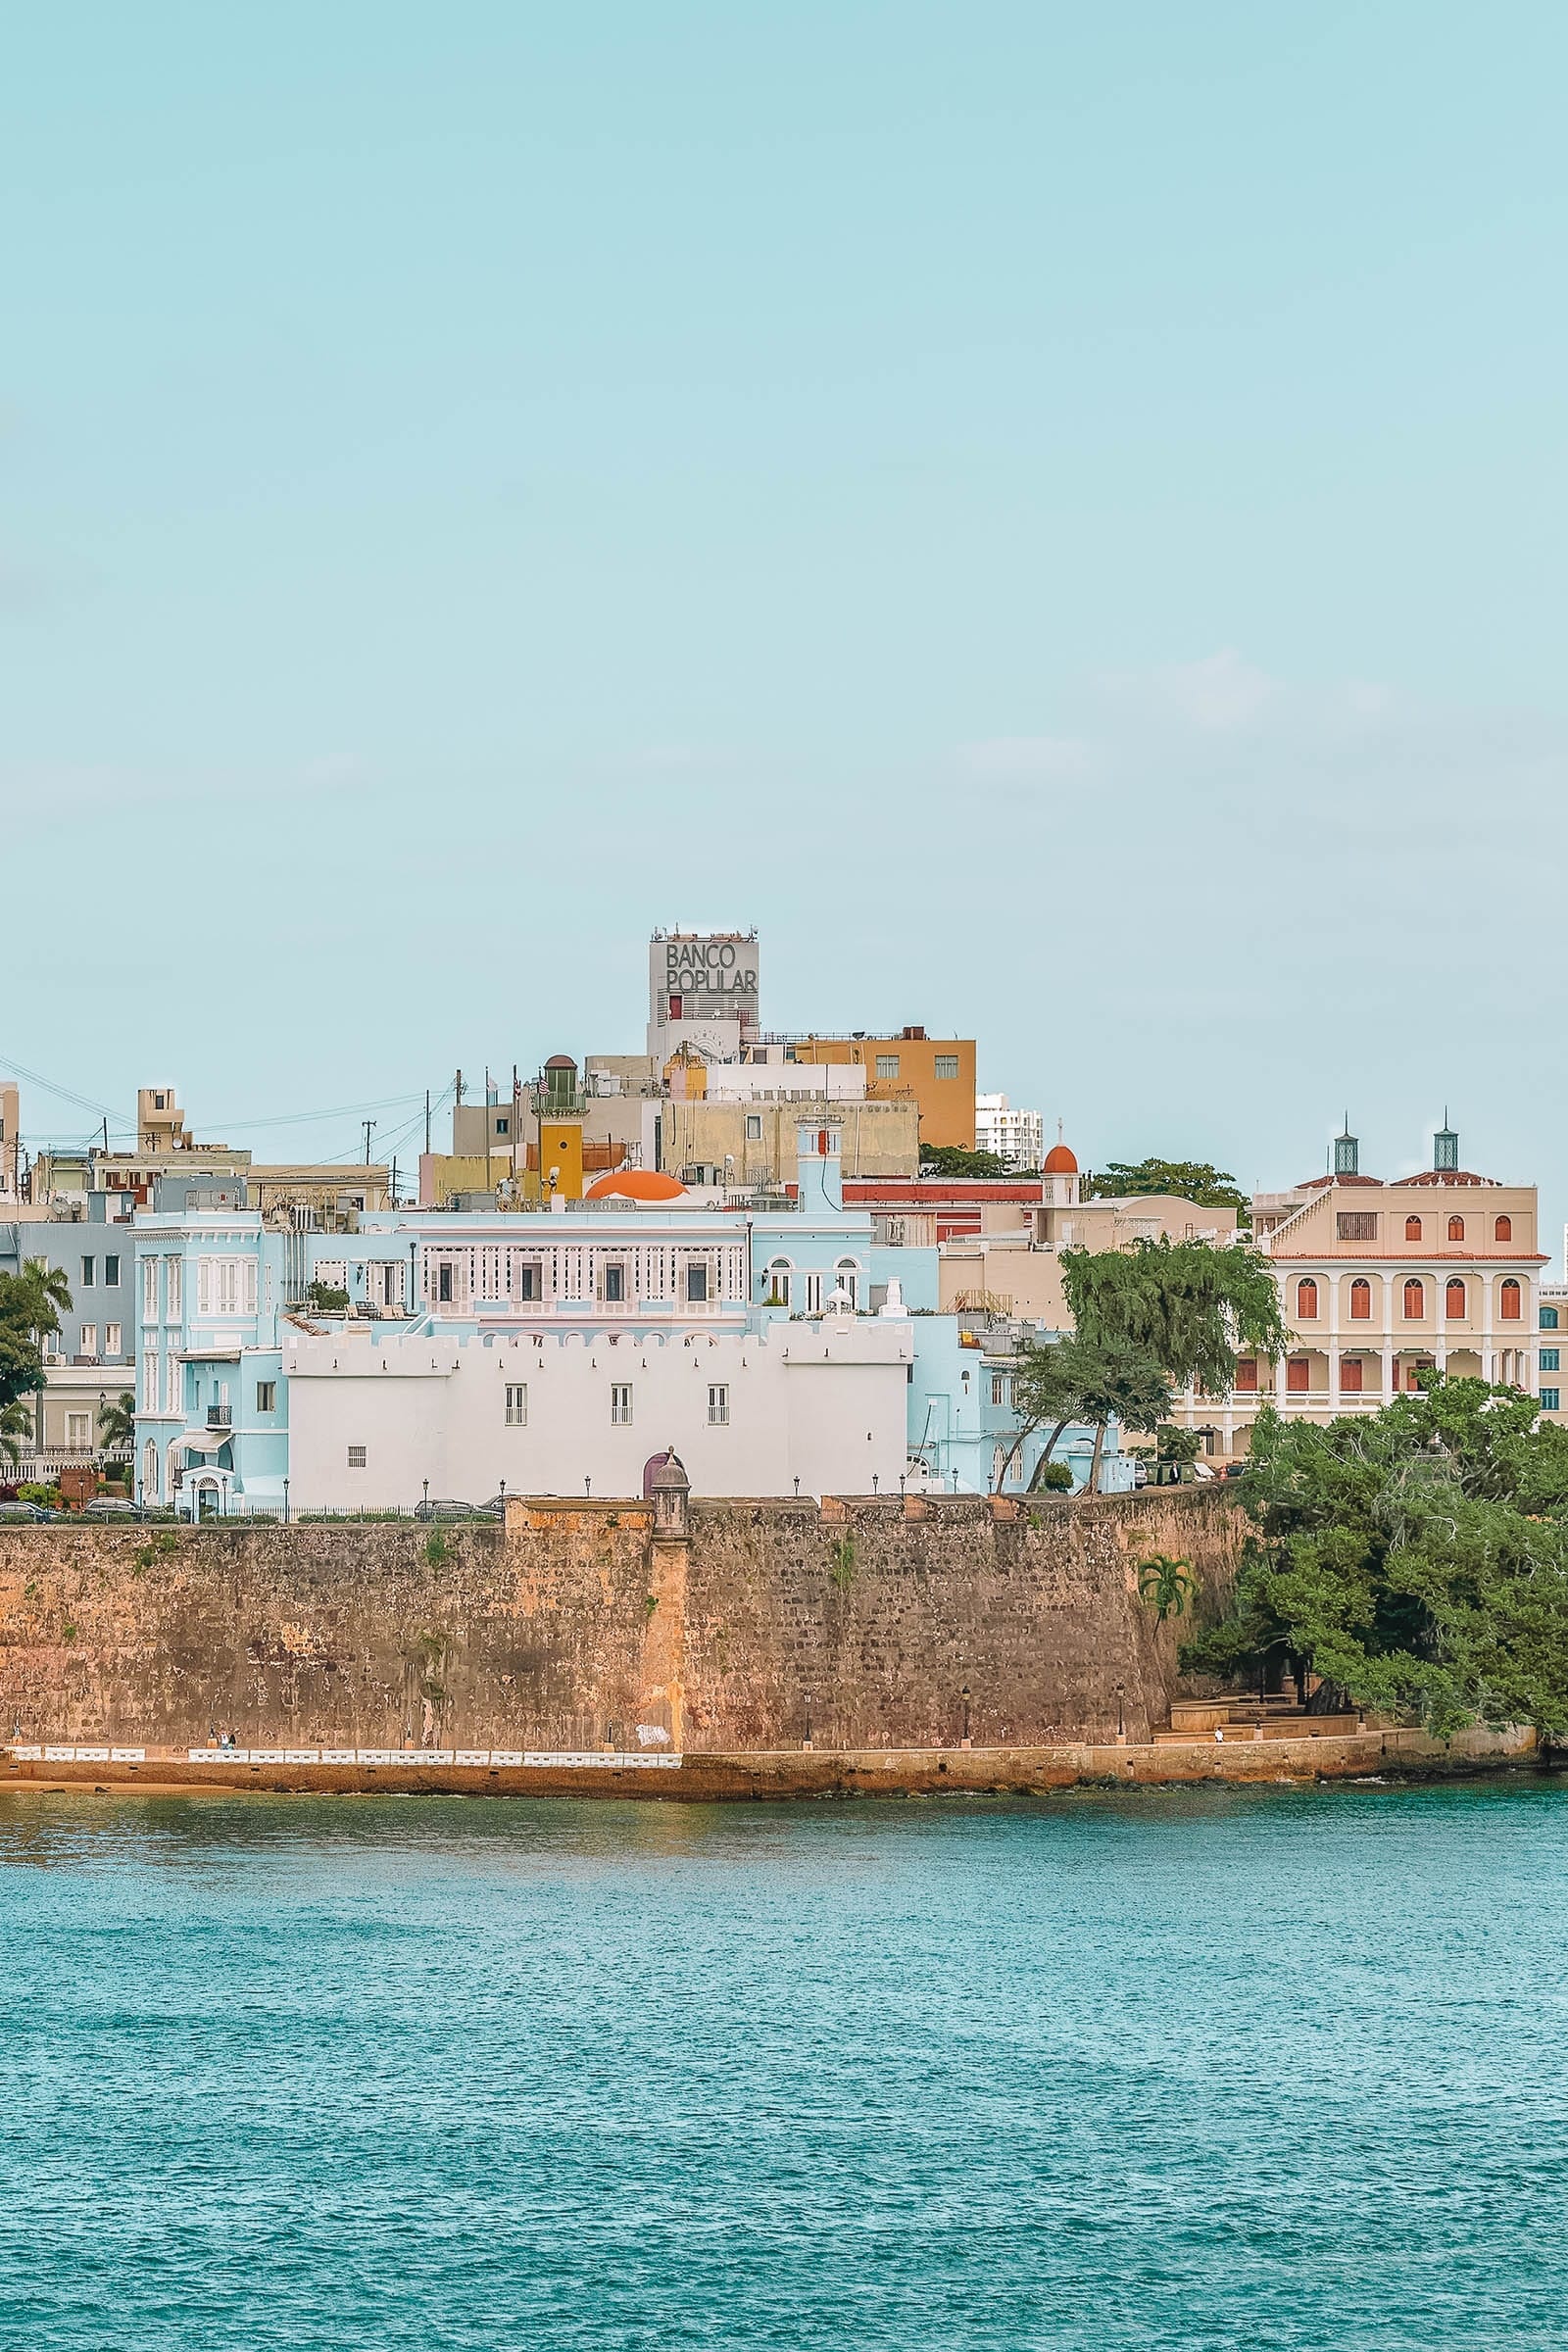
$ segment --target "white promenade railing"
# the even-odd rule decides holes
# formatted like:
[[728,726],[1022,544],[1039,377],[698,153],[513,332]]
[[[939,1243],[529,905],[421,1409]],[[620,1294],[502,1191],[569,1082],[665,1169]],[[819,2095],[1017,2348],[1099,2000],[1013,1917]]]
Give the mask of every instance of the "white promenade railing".
[[[288,1765],[314,1764],[417,1768],[430,1766],[489,1769],[526,1767],[552,1768],[672,1769],[682,1765],[680,1753],[634,1751],[536,1751],[330,1748],[252,1748],[209,1746],[163,1752],[156,1760],[220,1764]],[[147,1748],[129,1745],[12,1742],[0,1747],[0,1752],[17,1761],[68,1762],[147,1762]]]

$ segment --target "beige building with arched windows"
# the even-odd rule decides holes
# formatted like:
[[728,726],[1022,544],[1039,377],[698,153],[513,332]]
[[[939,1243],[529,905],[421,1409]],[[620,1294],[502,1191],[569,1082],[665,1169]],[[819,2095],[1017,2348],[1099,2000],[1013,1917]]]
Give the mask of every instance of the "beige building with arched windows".
[[1266,1401],[1288,1417],[1328,1418],[1381,1407],[1430,1366],[1548,1396],[1544,1409],[1556,1415],[1555,1368],[1543,1383],[1540,1364],[1539,1286],[1546,1259],[1538,1250],[1536,1187],[1504,1185],[1458,1167],[1457,1135],[1446,1127],[1435,1139],[1434,1165],[1423,1173],[1390,1183],[1359,1173],[1357,1140],[1347,1133],[1336,1140],[1334,1172],[1282,1193],[1254,1196],[1254,1242],[1275,1265],[1291,1345],[1277,1362],[1247,1355],[1239,1361],[1237,1387],[1228,1399],[1186,1394],[1175,1415],[1185,1426],[1204,1429],[1207,1450],[1216,1457],[1247,1452],[1255,1414]]

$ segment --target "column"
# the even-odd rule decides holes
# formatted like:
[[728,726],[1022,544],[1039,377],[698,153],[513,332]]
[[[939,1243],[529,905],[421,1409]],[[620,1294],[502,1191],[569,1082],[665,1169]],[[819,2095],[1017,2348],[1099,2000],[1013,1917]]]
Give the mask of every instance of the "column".
[[1481,1287],[1482,1304],[1481,1360],[1483,1378],[1490,1383],[1496,1379],[1496,1364],[1494,1349],[1494,1285],[1491,1273],[1483,1273],[1478,1278]]
[[1341,1400],[1340,1370],[1340,1311],[1341,1272],[1335,1269],[1327,1277],[1329,1305],[1328,1367],[1328,1404],[1331,1415],[1339,1412]]
[[1383,1298],[1382,1330],[1383,1404],[1387,1404],[1393,1398],[1395,1361],[1393,1320],[1393,1304],[1395,1277],[1386,1272],[1381,1277]]
[[1436,1330],[1434,1352],[1440,1373],[1444,1372],[1446,1366],[1447,1307],[1446,1276],[1440,1270],[1435,1276],[1435,1297],[1434,1319]]

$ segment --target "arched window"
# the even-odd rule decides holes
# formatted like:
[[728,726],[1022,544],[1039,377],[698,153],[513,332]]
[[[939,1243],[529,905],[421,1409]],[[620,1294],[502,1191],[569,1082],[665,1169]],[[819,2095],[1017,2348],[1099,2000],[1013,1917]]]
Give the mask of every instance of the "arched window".
[[1406,1320],[1420,1320],[1425,1313],[1424,1283],[1418,1278],[1412,1277],[1405,1282],[1403,1292],[1403,1313]]
[[1422,1220],[1419,1215],[1413,1214],[1407,1216],[1405,1223],[1405,1242],[1420,1242],[1423,1234]]
[[1372,1311],[1372,1296],[1370,1282],[1364,1278],[1356,1278],[1351,1282],[1349,1290],[1349,1317],[1356,1320],[1370,1320]]
[[1298,1285],[1297,1307],[1298,1317],[1305,1319],[1315,1318],[1319,1311],[1317,1283],[1314,1278],[1307,1277],[1300,1280]]
[[1446,1316],[1450,1321],[1464,1319],[1467,1313],[1467,1297],[1466,1284],[1462,1278],[1454,1277],[1448,1280],[1446,1287]]
[[857,1261],[852,1258],[842,1258],[836,1263],[836,1285],[845,1293],[852,1307],[858,1307],[858,1279],[859,1269]]
[[1494,1240],[1498,1242],[1508,1242],[1512,1239],[1511,1218],[1506,1214],[1499,1214],[1494,1221]]
[[149,1438],[144,1446],[143,1464],[143,1501],[150,1503],[158,1500],[158,1452],[155,1441]]
[[788,1307],[791,1303],[791,1288],[792,1264],[787,1258],[778,1258],[769,1264],[763,1282],[763,1303]]
[[1544,1330],[1557,1330],[1559,1326],[1558,1309],[1554,1306],[1543,1306],[1540,1311],[1539,1319],[1540,1327]]
[[1449,1217],[1447,1225],[1447,1240],[1451,1243],[1463,1242],[1465,1232],[1464,1221],[1461,1215],[1454,1214]]
[[1519,1282],[1513,1278],[1507,1278],[1500,1284],[1498,1305],[1499,1320],[1519,1320],[1521,1316],[1521,1288]]

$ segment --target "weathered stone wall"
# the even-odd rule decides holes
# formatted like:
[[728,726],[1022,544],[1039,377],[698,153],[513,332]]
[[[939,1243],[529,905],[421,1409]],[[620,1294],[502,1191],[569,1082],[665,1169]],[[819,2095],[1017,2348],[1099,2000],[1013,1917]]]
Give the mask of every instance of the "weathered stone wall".
[[661,1730],[688,1753],[799,1746],[808,1715],[818,1746],[921,1746],[959,1740],[965,1684],[976,1746],[1114,1737],[1119,1700],[1133,1740],[1165,1718],[1180,1627],[1159,1628],[1136,1597],[1136,1561],[1158,1549],[1192,1558],[1211,1608],[1229,1592],[1243,1526],[1223,1492],[1150,1492],[1086,1506],[1046,1498],[1023,1509],[979,1498],[693,1504],[687,1542],[655,1543],[650,1508],[639,1502],[513,1502],[506,1525],[445,1528],[436,1544],[414,1523],[182,1528],[163,1549],[157,1531],[81,1525],[0,1530],[0,1735],[194,1744],[232,1729],[240,1744],[573,1748],[635,1743],[639,1724]]

